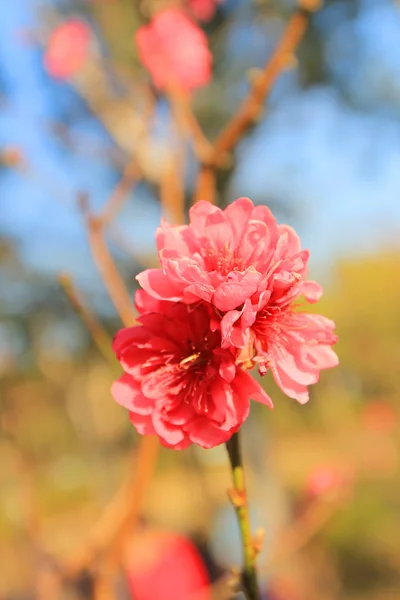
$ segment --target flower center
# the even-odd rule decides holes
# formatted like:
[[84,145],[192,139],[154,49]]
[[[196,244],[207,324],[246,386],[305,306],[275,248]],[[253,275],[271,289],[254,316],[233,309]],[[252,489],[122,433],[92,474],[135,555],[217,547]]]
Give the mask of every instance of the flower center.
[[182,393],[181,399],[187,404],[192,404],[197,413],[207,413],[209,410],[207,390],[213,369],[210,366],[212,362],[212,353],[210,350],[210,341],[207,335],[202,341],[202,348],[195,347],[191,340],[187,340],[187,347],[192,353],[188,356],[184,357],[177,365],[179,376],[183,378]]
[[218,250],[210,246],[204,249],[202,253],[205,264],[208,271],[216,271],[225,276],[234,271],[243,271],[246,267],[243,259],[234,255],[230,249],[226,245],[222,248],[218,249]]
[[252,331],[254,336],[254,343],[256,354],[262,353],[264,355],[269,352],[269,347],[273,345],[277,349],[283,348],[288,342],[287,330],[288,322],[291,312],[291,307],[286,307],[282,308],[278,306],[267,306],[257,317],[256,321],[252,327]]

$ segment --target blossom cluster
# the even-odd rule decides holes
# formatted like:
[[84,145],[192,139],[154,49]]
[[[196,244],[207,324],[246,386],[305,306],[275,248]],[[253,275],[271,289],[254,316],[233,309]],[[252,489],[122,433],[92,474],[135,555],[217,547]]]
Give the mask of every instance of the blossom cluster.
[[323,316],[300,311],[298,302],[302,296],[310,303],[316,303],[322,294],[321,286],[307,279],[308,251],[301,248],[300,239],[291,227],[278,224],[267,206],[254,206],[249,198],[239,198],[224,210],[205,202],[198,202],[190,211],[190,225],[172,226],[163,220],[155,235],[161,268],[144,270],[137,278],[142,288],[135,294],[139,325],[120,330],[114,339],[113,348],[125,374],[111,387],[115,400],[129,410],[131,420],[139,433],[158,435],[162,444],[180,450],[193,443],[210,448],[227,441],[241,426],[249,414],[251,398],[272,408],[272,400],[248,371],[256,367],[262,376],[270,370],[281,391],[303,404],[308,400],[308,386],[318,381],[321,370],[336,366],[339,360],[331,347],[336,341],[333,322]]
[[155,13],[148,24],[140,27],[136,33],[136,43],[140,58],[143,64],[150,73],[155,86],[163,91],[169,91],[190,93],[197,88],[207,85],[211,79],[212,61],[212,55],[209,49],[207,37],[196,21],[209,21],[214,15],[218,0],[187,0],[176,5],[172,4]]
[[[162,91],[182,93],[189,93],[199,87],[207,85],[211,79],[212,63],[212,55],[209,49],[207,36],[197,23],[208,21],[213,18],[218,0],[185,0],[181,2],[172,2],[164,6],[153,14],[148,24],[139,27],[135,36],[137,50],[142,63],[151,75],[154,85]],[[93,38],[93,32],[84,20],[74,18],[66,21],[52,31],[49,37],[44,57],[44,67],[52,77],[60,80],[70,78],[82,69],[88,58]]]

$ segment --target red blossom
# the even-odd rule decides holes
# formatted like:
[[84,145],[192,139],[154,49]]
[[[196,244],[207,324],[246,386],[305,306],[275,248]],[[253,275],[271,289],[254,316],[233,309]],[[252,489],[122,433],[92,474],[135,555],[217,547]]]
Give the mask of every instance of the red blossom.
[[320,371],[337,365],[339,360],[331,348],[336,341],[333,322],[319,315],[299,312],[295,306],[301,296],[313,304],[321,297],[322,289],[316,282],[307,280],[308,250],[302,250],[299,238],[291,227],[278,224],[267,206],[254,206],[249,198],[240,198],[223,210],[206,202],[199,202],[190,210],[190,226],[171,226],[164,220],[155,235],[162,269],[149,269],[138,275],[137,279],[146,292],[158,300],[191,304],[201,302],[212,305],[215,311],[211,323],[212,330],[221,330],[221,346],[226,349],[234,347],[243,350],[241,356],[247,367],[258,365],[261,375],[270,369],[277,383],[286,394],[304,404],[308,399],[308,385],[318,382]]
[[172,8],[157,13],[148,25],[140,27],[136,34],[136,40],[141,60],[152,76],[155,85],[162,90],[173,88],[187,91],[191,91],[208,83],[211,77],[212,56],[208,48],[207,38],[203,31],[180,10]]
[[132,596],[135,600],[188,600],[192,598],[198,600],[210,600],[211,596],[209,579],[206,567],[197,549],[190,540],[182,536],[167,532],[156,531],[143,534],[129,553],[127,574]]
[[54,30],[49,39],[47,48],[44,59],[45,68],[52,77],[61,79],[65,79],[76,73],[83,65],[87,57],[91,34],[91,30],[83,21],[77,20],[69,20]]
[[221,336],[219,331],[211,331],[209,309],[203,304],[189,306],[183,303],[156,302],[141,291],[138,295],[138,308],[157,312],[142,312],[139,326],[123,329],[117,333],[113,343],[113,349],[125,372],[121,378],[113,384],[112,393],[116,401],[130,411],[130,419],[140,434],[157,434],[164,446],[181,449],[195,443],[205,448],[210,448],[227,441],[240,427],[249,414],[249,398],[254,399],[272,407],[272,402],[256,381],[237,364],[237,354],[235,350],[221,348]]

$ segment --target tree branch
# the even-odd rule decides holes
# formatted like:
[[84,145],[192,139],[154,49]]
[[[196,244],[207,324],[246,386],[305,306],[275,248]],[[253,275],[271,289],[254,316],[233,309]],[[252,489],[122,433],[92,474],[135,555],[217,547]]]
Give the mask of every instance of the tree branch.
[[256,78],[248,95],[244,100],[236,113],[216,139],[213,145],[213,152],[208,163],[204,162],[201,166],[196,186],[194,201],[205,200],[215,202],[215,184],[216,171],[224,160],[226,154],[232,150],[244,135],[247,129],[258,117],[263,108],[264,101],[282,70],[288,65],[293,58],[293,54],[303,37],[308,25],[311,13],[319,8],[320,0],[300,0],[300,6],[296,13],[291,17],[273,54],[268,60],[258,77]]
[[97,319],[86,306],[84,301],[76,289],[70,276],[63,274],[59,274],[58,280],[70,302],[83,321],[97,346],[104,358],[109,362],[115,362],[115,358],[111,348],[111,340]]

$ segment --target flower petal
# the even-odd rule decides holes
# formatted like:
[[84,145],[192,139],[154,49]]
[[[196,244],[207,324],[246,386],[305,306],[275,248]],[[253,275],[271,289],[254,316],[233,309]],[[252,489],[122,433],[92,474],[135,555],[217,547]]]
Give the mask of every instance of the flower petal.
[[240,246],[242,239],[247,227],[248,222],[251,216],[254,206],[251,200],[245,196],[237,199],[226,207],[224,212],[231,225],[231,229],[233,234],[234,248],[240,250]]
[[152,411],[154,407],[154,402],[142,394],[139,384],[129,374],[124,374],[121,378],[114,382],[111,388],[111,392],[113,397],[117,403],[131,411],[141,415],[149,415]]
[[167,300],[175,302],[181,300],[184,287],[183,283],[180,284],[173,281],[163,273],[162,269],[148,269],[136,275],[136,279],[146,292],[155,298],[161,300]]
[[196,237],[205,237],[205,227],[209,216],[215,213],[222,213],[221,209],[214,205],[208,202],[201,200],[192,207],[189,212],[190,224],[193,231]]
[[232,385],[237,391],[237,395],[242,395],[248,398],[264,404],[272,409],[273,407],[273,403],[270,397],[256,380],[248,373],[244,371],[239,371],[238,376],[235,380]]
[[307,387],[295,381],[283,370],[277,365],[271,367],[272,373],[275,380],[278,385],[285,394],[291,398],[296,399],[300,404],[304,404],[308,402],[309,398],[309,393]]
[[180,427],[173,425],[167,421],[162,417],[158,411],[154,411],[152,415],[152,419],[155,432],[159,435],[161,439],[171,446],[175,446],[180,443],[185,439],[185,435],[183,431]]
[[309,303],[314,303],[318,302],[321,297],[323,293],[322,287],[316,282],[311,280],[308,280],[301,283],[299,290],[299,295],[303,295]]
[[227,276],[226,281],[219,286],[214,295],[213,300],[214,305],[220,310],[227,311],[235,309],[242,305],[242,304],[256,292],[261,276],[255,269],[249,268],[245,273],[237,272],[232,272]]
[[139,434],[144,435],[155,435],[156,433],[153,426],[151,415],[141,415],[137,413],[130,412],[130,420],[136,429]]
[[218,427],[209,419],[203,416],[199,416],[189,423],[185,428],[185,430],[191,441],[206,449],[212,448],[226,442],[231,436],[233,432],[223,430]]

